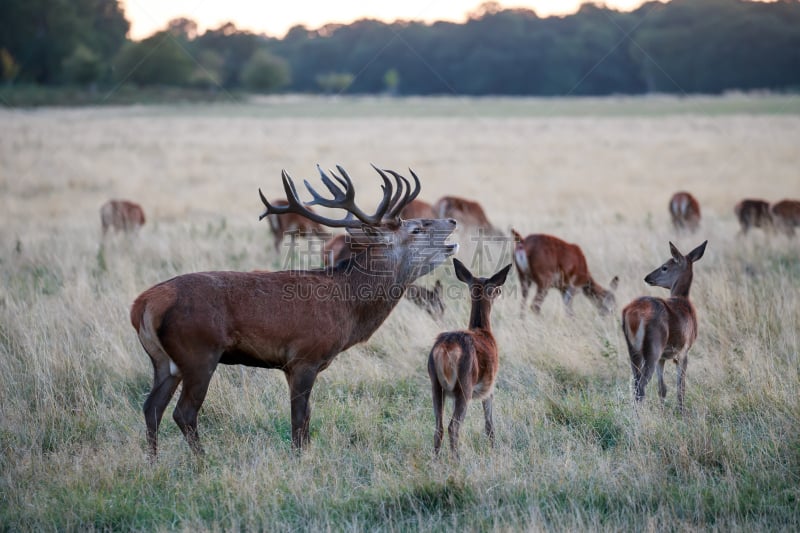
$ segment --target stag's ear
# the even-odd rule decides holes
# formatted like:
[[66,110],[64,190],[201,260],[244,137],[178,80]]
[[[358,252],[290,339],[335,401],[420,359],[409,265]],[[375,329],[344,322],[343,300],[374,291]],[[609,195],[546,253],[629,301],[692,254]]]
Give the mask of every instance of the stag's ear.
[[358,228],[345,228],[348,234],[352,236],[354,242],[387,243],[389,242],[388,234],[379,228],[374,226],[363,225]]
[[455,269],[456,277],[461,281],[468,284],[473,280],[473,275],[461,261],[456,258],[453,258],[453,261]]
[[510,264],[504,268],[500,271],[493,275],[489,280],[489,284],[494,285],[492,286],[498,287],[502,286],[505,282],[508,274],[512,265]]
[[701,259],[704,253],[707,244],[707,240],[703,242],[703,243],[693,250],[687,255],[687,259],[692,262],[696,262],[697,260]]
[[676,261],[680,261],[683,259],[683,255],[671,241],[669,243],[671,255]]

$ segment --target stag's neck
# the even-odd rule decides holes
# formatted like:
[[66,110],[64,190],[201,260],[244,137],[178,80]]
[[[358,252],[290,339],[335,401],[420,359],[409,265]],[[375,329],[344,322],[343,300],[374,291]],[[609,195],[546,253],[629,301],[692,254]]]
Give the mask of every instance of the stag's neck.
[[688,299],[693,278],[693,274],[690,269],[676,280],[671,289],[670,294],[671,298],[683,298]]
[[[351,316],[355,317],[355,328],[350,334],[346,346],[351,346],[366,340],[380,327],[403,296],[408,286],[413,280],[406,279],[395,269],[376,269],[376,271],[364,271],[356,269],[344,270],[333,273],[348,296],[347,303]],[[343,316],[348,313],[343,308]]]
[[483,329],[491,332],[491,323],[490,319],[491,311],[491,305],[487,302],[473,302],[469,322],[468,328],[472,330],[477,329]]

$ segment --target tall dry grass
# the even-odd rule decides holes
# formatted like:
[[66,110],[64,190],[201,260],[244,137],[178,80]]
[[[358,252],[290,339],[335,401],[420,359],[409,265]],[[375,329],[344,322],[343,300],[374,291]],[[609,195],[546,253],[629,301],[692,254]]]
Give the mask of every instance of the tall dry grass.
[[[800,240],[757,233],[738,239],[731,206],[745,195],[775,199],[800,196],[797,147],[800,136],[797,98],[740,98],[734,101],[709,99],[328,101],[280,99],[252,105],[0,111],[0,213],[0,522],[4,529],[235,529],[302,530],[511,529],[784,530],[800,528],[800,409],[798,403]],[[496,226],[527,232],[551,232],[583,247],[594,276],[603,284],[620,275],[619,305],[639,295],[665,293],[645,286],[641,278],[667,257],[670,238],[685,251],[707,238],[710,246],[697,266],[692,296],[698,310],[701,334],[690,354],[686,417],[676,416],[672,368],[666,408],[658,408],[654,386],[638,413],[631,406],[630,370],[617,315],[603,318],[578,294],[574,321],[565,316],[559,296],[551,293],[540,316],[520,312],[518,285],[513,276],[492,317],[502,356],[495,403],[497,447],[488,449],[478,407],[468,412],[460,463],[432,457],[433,420],[425,362],[431,344],[439,330],[465,326],[469,307],[449,267],[435,271],[452,295],[442,325],[404,300],[369,341],[342,354],[319,379],[312,395],[312,446],[299,457],[290,449],[288,389],[280,372],[226,367],[217,371],[199,420],[208,458],[197,463],[167,413],[161,429],[160,460],[153,468],[145,462],[142,405],[151,385],[151,366],[128,321],[129,304],[144,288],[175,275],[198,270],[280,268],[287,260],[274,254],[256,190],[277,196],[281,167],[297,178],[313,177],[315,163],[344,165],[356,179],[362,204],[368,205],[379,193],[369,162],[401,170],[411,165],[422,177],[424,199],[452,192],[480,199]],[[116,236],[100,246],[99,206],[110,197],[128,197],[143,204],[149,221],[137,237]],[[677,189],[690,189],[700,201],[704,218],[698,235],[674,235],[668,224],[667,199]],[[507,244],[491,242],[480,268],[487,274],[508,261]]]

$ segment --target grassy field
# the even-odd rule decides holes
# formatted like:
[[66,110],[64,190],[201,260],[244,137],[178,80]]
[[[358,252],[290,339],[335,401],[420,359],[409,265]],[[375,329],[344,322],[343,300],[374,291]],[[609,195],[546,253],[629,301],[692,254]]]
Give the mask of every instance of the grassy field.
[[[7,530],[452,530],[798,530],[800,522],[800,239],[754,233],[740,238],[731,208],[741,197],[800,198],[800,97],[736,96],[719,98],[401,100],[274,98],[246,103],[114,108],[0,110],[0,416],[0,529]],[[469,309],[463,298],[451,298],[442,325],[404,300],[369,341],[340,355],[319,377],[312,396],[311,447],[300,456],[291,450],[288,390],[281,372],[223,367],[216,372],[199,421],[207,457],[197,462],[167,412],[162,425],[159,463],[146,462],[142,404],[150,389],[153,370],[127,318],[131,302],[142,290],[173,275],[202,270],[279,269],[288,260],[274,251],[256,189],[277,197],[283,167],[294,177],[316,179],[315,164],[345,166],[356,181],[362,206],[378,199],[377,177],[369,162],[402,171],[411,166],[422,178],[424,200],[451,193],[480,199],[496,227],[530,233],[547,231],[582,246],[594,275],[602,285],[619,274],[619,307],[640,294],[666,295],[642,282],[644,275],[668,258],[670,239],[685,252],[708,238],[706,254],[696,266],[692,296],[699,315],[699,338],[689,357],[686,417],[675,413],[675,369],[668,368],[668,404],[661,410],[651,383],[643,409],[633,412],[628,359],[618,313],[601,318],[582,296],[576,296],[574,320],[566,317],[558,294],[548,296],[541,315],[520,314],[519,287],[514,273],[492,316],[502,360],[495,399],[496,448],[488,448],[479,404],[471,404],[462,433],[462,461],[432,457],[433,419],[426,366],[427,353],[438,331],[465,326]],[[142,203],[149,221],[136,237],[114,236],[100,247],[99,206],[115,196]],[[674,235],[667,214],[668,197],[678,189],[692,190],[704,209],[701,229],[696,235]],[[488,275],[508,262],[508,243],[496,242],[476,265]],[[458,287],[451,268],[441,268],[421,281]],[[473,264],[475,244],[463,233],[461,259]]]

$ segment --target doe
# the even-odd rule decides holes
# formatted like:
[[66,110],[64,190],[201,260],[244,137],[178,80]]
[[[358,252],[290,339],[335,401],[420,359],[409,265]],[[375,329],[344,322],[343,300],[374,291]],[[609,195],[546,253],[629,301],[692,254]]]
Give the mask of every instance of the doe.
[[444,396],[454,397],[453,415],[448,427],[451,451],[458,458],[459,429],[464,419],[470,400],[482,400],[485,420],[485,428],[492,447],[494,443],[494,431],[492,417],[492,404],[495,381],[499,367],[498,348],[491,330],[490,316],[493,300],[498,296],[511,268],[510,264],[489,278],[476,277],[455,257],[453,261],[457,278],[468,285],[472,304],[468,329],[441,333],[437,338],[430,352],[428,360],[428,371],[431,382],[434,413],[436,426],[434,438],[434,451],[439,454],[444,432],[443,421]]
[[697,337],[697,323],[696,312],[689,298],[689,293],[693,277],[693,264],[703,257],[707,242],[707,240],[684,256],[670,241],[671,259],[645,277],[645,282],[650,285],[670,289],[670,298],[641,297],[632,301],[622,310],[622,325],[628,348],[633,373],[635,401],[643,401],[645,388],[652,376],[654,368],[657,372],[659,395],[663,403],[666,396],[666,388],[663,377],[664,364],[668,360],[673,360],[677,367],[677,397],[679,409],[683,413],[685,386],[685,377],[688,361],[688,352]]

